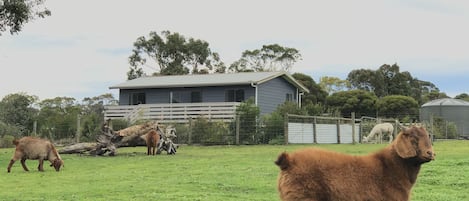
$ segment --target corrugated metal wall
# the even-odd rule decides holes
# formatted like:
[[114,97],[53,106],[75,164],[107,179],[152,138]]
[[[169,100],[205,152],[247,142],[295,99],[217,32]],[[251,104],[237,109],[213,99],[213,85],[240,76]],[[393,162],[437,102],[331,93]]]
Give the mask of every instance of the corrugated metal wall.
[[[352,128],[353,128],[351,124],[340,124],[338,128],[336,124],[316,124],[316,133],[314,133],[314,125],[311,123],[296,123],[288,122],[288,143],[297,144],[303,144],[314,143],[314,138],[316,135],[316,143],[322,144],[342,143],[353,143]],[[357,143],[360,130],[359,128],[360,124],[355,124],[355,139]],[[338,136],[340,136],[340,141],[338,137]]]
[[447,121],[455,123],[457,127],[458,134],[464,136],[469,136],[469,106],[447,106],[443,105],[441,106],[430,106],[422,107],[420,111],[420,120],[429,122],[432,115],[439,117]]

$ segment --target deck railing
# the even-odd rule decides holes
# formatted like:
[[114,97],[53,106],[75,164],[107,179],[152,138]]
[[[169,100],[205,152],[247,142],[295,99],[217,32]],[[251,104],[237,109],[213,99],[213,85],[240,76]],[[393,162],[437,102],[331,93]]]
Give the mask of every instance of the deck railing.
[[105,119],[125,119],[133,123],[138,120],[157,120],[162,123],[167,122],[187,123],[191,119],[201,117],[201,116],[210,120],[232,121],[235,117],[236,111],[236,107],[241,103],[237,102],[213,102],[209,103],[183,103],[161,104],[143,104],[137,105],[115,106],[105,106],[104,115]]

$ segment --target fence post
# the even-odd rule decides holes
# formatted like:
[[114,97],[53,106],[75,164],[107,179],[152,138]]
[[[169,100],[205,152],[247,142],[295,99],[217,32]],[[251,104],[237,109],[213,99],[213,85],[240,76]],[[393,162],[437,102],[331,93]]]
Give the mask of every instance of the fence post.
[[189,117],[189,125],[188,140],[188,144],[191,145],[192,143],[192,132],[193,128],[192,123],[192,117]]
[[340,144],[341,144],[340,135],[341,137],[340,128],[340,119],[337,119],[336,128],[337,126],[337,143]]
[[353,112],[351,113],[352,129],[352,143],[355,144],[356,144],[356,139],[355,124],[355,112]]
[[315,116],[313,119],[313,143],[316,143],[317,145],[317,119]]
[[77,123],[76,138],[76,143],[79,143],[81,134],[81,128],[80,130],[81,125],[80,120],[81,122],[81,118],[79,114],[77,114]]
[[284,140],[286,141],[284,141],[287,146],[288,143],[288,123],[289,119],[288,117],[288,113],[286,113],[284,119]]
[[37,121],[34,121],[33,126],[33,136],[37,136]]
[[236,118],[236,145],[239,145],[239,141],[240,127],[240,115],[237,115]]

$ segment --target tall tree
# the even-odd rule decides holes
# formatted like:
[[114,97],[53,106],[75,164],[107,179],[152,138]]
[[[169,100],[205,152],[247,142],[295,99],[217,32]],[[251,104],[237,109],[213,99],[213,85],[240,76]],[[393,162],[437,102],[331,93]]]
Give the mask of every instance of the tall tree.
[[345,90],[345,89],[350,88],[350,82],[347,80],[343,80],[337,77],[324,76],[320,78],[320,82],[319,84],[321,88],[329,94]]
[[325,91],[316,83],[312,77],[305,74],[299,73],[295,73],[291,75],[311,92],[304,94],[304,96],[302,96],[302,102],[303,104],[307,104],[312,103],[310,104],[324,103],[325,100],[327,96],[328,95],[326,91]]
[[4,97],[0,103],[0,120],[9,125],[17,127],[21,130],[22,134],[27,134],[32,131],[34,121],[36,117],[37,110],[33,106],[38,99],[36,96],[28,95],[25,93],[17,93],[15,94],[10,94]]
[[77,118],[80,113],[81,115],[81,107],[77,104],[75,99],[70,97],[58,97],[50,99],[46,99],[42,101],[38,104],[40,109],[38,120],[38,129],[41,136],[53,139],[71,138],[75,136],[77,128]]
[[384,97],[390,95],[396,95],[411,96],[421,104],[425,102],[429,99],[430,93],[439,93],[439,89],[432,83],[427,81],[423,81],[413,77],[410,72],[405,71],[401,72],[400,67],[396,64],[391,65],[387,64],[384,64],[376,70],[364,69],[353,70],[348,74],[347,79],[350,83],[352,89],[359,89],[372,92],[379,97]]
[[81,138],[89,140],[96,140],[96,135],[100,133],[101,127],[104,121],[104,105],[117,105],[117,101],[112,94],[108,93],[98,96],[92,97],[87,97],[82,100],[82,104],[81,106],[82,110],[81,115],[81,126],[82,133]]
[[[176,32],[172,33],[169,31],[163,31],[160,36],[157,32],[150,32],[149,37],[141,36],[134,43],[134,47],[132,55],[129,58],[129,63],[131,67],[128,73],[128,79],[134,79],[143,75],[142,66],[149,66],[157,71],[153,74],[170,75],[178,75],[191,73],[203,73],[208,71],[198,67],[204,66],[210,70],[213,70],[212,62],[219,68],[223,68],[222,63],[218,54],[210,50],[208,42],[202,40],[191,38],[187,39],[182,35]],[[156,68],[147,63],[148,60],[152,60],[156,65]],[[219,71],[217,68],[215,71]]]
[[348,74],[347,79],[349,82],[351,86],[351,88],[373,92],[375,88],[375,82],[376,84],[375,77],[375,71],[370,69],[356,69],[358,70],[353,70]]
[[350,116],[351,112],[355,112],[357,117],[364,116],[374,116],[376,111],[375,105],[377,98],[372,92],[368,92],[363,90],[351,90],[349,91],[340,91],[333,94],[327,97],[327,107],[331,110],[336,110],[340,112],[342,116]]
[[301,55],[298,50],[294,48],[284,47],[277,44],[271,44],[269,45],[263,45],[261,49],[247,50],[242,53],[242,57],[238,60],[232,63],[229,67],[230,71],[239,72],[247,72],[252,71],[256,72],[269,71],[276,71],[281,70],[286,71],[290,71],[294,64],[296,62],[301,59]]
[[51,15],[51,11],[46,8],[42,7],[44,0],[2,0],[0,3],[0,34],[5,31],[9,30],[10,34],[17,33],[22,30],[24,24],[38,17],[43,18]]

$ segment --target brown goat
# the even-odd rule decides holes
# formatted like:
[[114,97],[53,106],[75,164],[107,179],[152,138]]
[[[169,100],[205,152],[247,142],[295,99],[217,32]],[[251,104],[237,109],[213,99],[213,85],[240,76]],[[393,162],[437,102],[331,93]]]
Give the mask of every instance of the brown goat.
[[319,201],[409,201],[412,187],[416,181],[421,165],[434,159],[434,153],[429,136],[424,128],[412,127],[403,129],[394,142],[378,152],[364,156],[355,156],[312,148],[298,151],[290,154],[281,153],[275,163],[281,168],[278,179],[278,190],[283,201],[296,201],[300,200]]
[[35,160],[39,160],[39,164],[38,169],[40,171],[44,171],[43,164],[44,160],[49,160],[51,164],[50,166],[54,167],[56,171],[59,171],[61,166],[63,166],[63,161],[53,145],[50,141],[38,138],[32,137],[24,137],[18,140],[13,140],[13,143],[16,147],[15,152],[8,166],[7,171],[10,172],[12,166],[17,160],[21,159],[22,166],[25,171],[29,171],[25,163],[27,159]]
[[146,140],[147,150],[147,155],[155,155],[158,144],[160,140],[160,135],[157,130],[150,130],[146,135],[145,142]]

